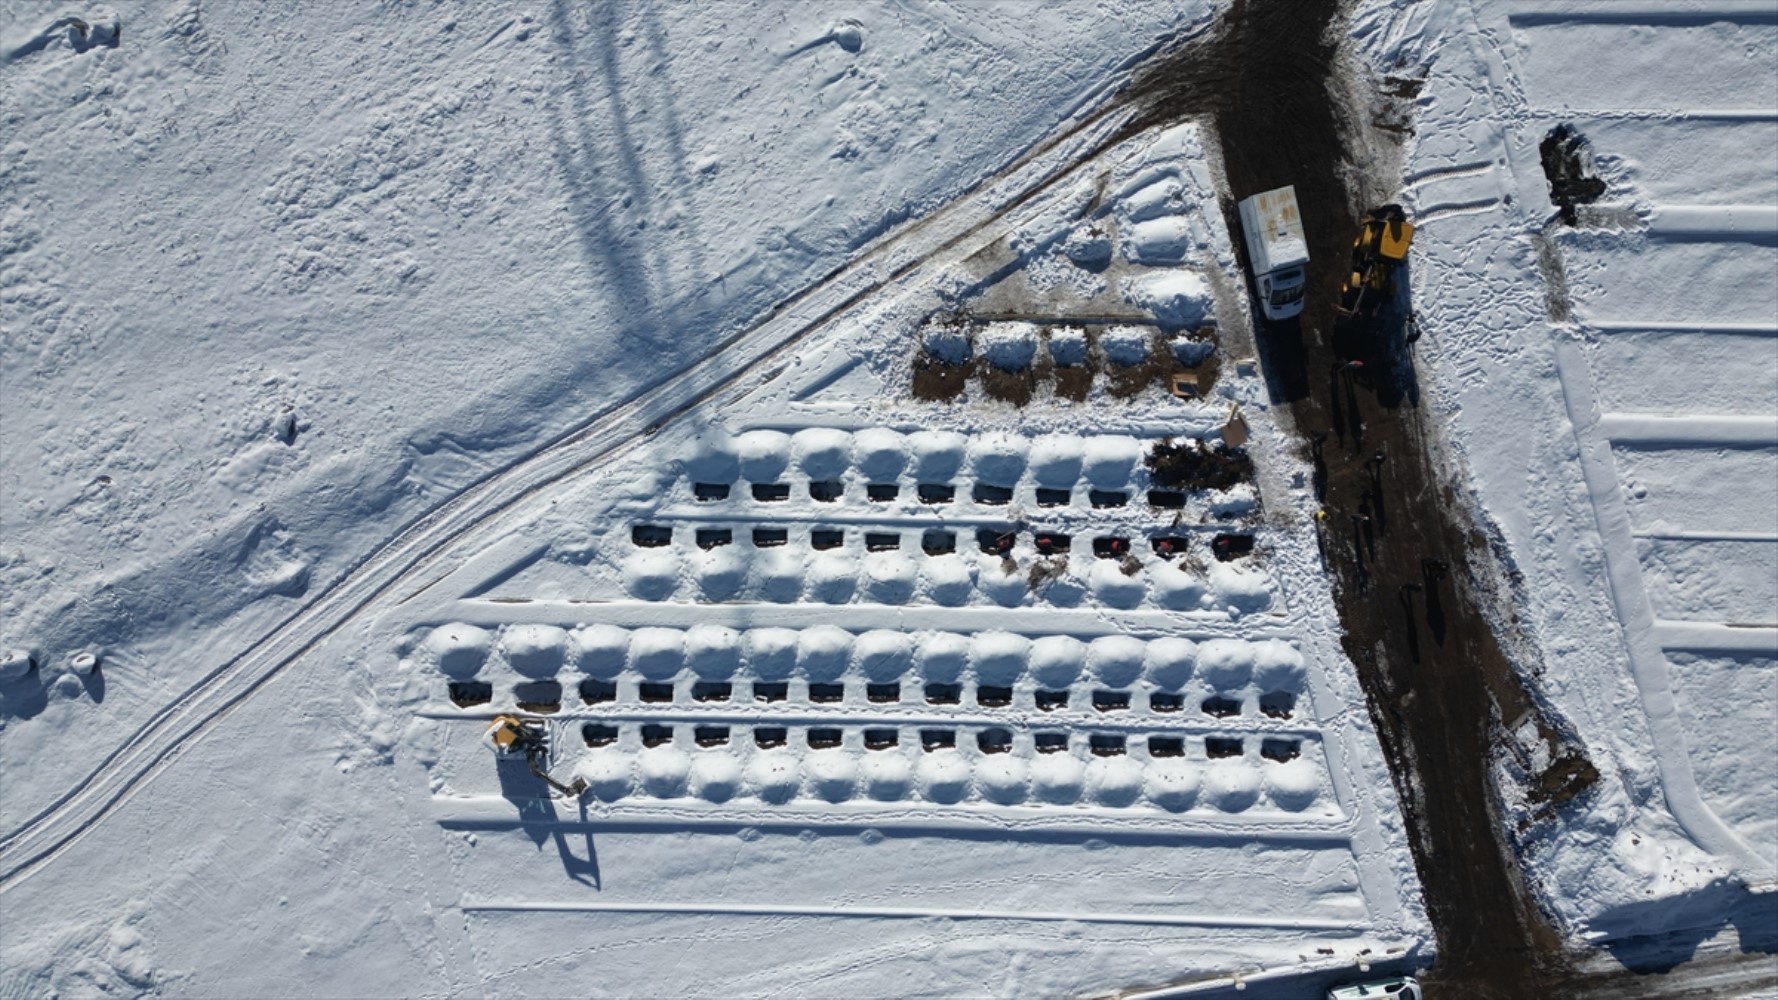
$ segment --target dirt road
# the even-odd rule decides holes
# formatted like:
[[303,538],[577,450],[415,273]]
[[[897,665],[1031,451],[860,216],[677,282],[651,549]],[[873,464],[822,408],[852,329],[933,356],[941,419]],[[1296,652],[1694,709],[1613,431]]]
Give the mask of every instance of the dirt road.
[[[1562,739],[1558,725],[1541,719],[1482,614],[1488,547],[1449,496],[1431,462],[1406,337],[1406,289],[1374,323],[1337,322],[1338,294],[1363,195],[1349,191],[1347,169],[1369,117],[1349,106],[1339,77],[1335,4],[1237,0],[1217,37],[1185,52],[1137,86],[1150,122],[1206,115],[1214,121],[1233,198],[1292,183],[1296,189],[1312,254],[1305,311],[1298,321],[1265,325],[1258,338],[1273,400],[1289,405],[1325,507],[1324,546],[1338,596],[1347,652],[1358,670],[1409,822],[1411,845],[1440,947],[1432,980],[1442,996],[1518,997],[1568,979],[1559,939],[1539,913],[1508,847],[1488,768],[1497,748],[1500,719],[1516,722],[1530,714],[1563,763],[1542,776],[1552,806],[1582,792],[1593,776],[1590,763]],[[1231,232],[1240,231],[1231,204],[1224,205]]]

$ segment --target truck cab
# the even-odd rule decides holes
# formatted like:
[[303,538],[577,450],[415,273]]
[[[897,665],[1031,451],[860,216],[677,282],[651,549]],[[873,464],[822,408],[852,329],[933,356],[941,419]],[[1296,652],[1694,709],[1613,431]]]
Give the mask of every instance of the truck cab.
[[1268,320],[1283,320],[1296,316],[1302,311],[1309,256],[1293,185],[1253,195],[1238,204],[1241,226],[1261,311]]
[[1302,267],[1293,267],[1261,276],[1259,280],[1259,292],[1262,302],[1262,309],[1270,319],[1286,319],[1301,312],[1304,295],[1305,273]]

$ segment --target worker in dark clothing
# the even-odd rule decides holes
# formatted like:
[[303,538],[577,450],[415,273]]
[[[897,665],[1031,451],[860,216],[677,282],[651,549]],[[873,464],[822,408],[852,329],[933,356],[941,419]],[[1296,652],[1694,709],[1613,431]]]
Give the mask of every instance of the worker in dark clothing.
[[1434,586],[1447,575],[1449,565],[1447,561],[1441,558],[1423,558],[1422,563],[1423,575],[1429,587]]

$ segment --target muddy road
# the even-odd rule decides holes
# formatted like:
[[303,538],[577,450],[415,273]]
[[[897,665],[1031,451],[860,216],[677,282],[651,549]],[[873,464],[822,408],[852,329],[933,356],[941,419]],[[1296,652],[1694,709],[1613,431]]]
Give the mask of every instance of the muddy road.
[[1272,399],[1290,409],[1323,504],[1322,541],[1345,632],[1344,647],[1357,668],[1408,820],[1411,846],[1438,941],[1439,959],[1430,979],[1440,996],[1521,997],[1571,980],[1559,939],[1535,906],[1506,837],[1488,765],[1502,750],[1501,724],[1531,719],[1558,763],[1529,779],[1551,810],[1584,791],[1596,774],[1555,721],[1542,718],[1480,609],[1495,600],[1488,546],[1444,487],[1430,460],[1410,354],[1406,284],[1376,320],[1357,324],[1337,317],[1339,291],[1367,188],[1388,193],[1399,183],[1394,163],[1366,163],[1356,150],[1377,148],[1370,109],[1354,107],[1334,40],[1345,31],[1336,4],[1313,2],[1237,0],[1215,36],[1186,50],[1137,85],[1132,96],[1145,108],[1142,125],[1205,116],[1214,122],[1232,198],[1224,207],[1231,233],[1240,232],[1232,200],[1288,184],[1295,186],[1311,251],[1306,307],[1299,321],[1258,325],[1258,341]]

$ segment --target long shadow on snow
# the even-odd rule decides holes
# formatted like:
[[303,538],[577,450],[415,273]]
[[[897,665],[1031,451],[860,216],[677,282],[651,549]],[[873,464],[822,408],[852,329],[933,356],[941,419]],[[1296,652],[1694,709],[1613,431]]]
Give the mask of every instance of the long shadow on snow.
[[1680,897],[1630,904],[1610,909],[1590,922],[1590,928],[1609,935],[1601,946],[1629,971],[1641,974],[1665,973],[1694,958],[1699,946],[1732,924],[1737,930],[1741,953],[1778,954],[1778,894],[1770,891],[1755,893],[1739,883],[1719,883]]
[[[502,758],[497,761],[497,772],[502,795],[518,809],[518,826],[540,851],[548,841],[553,840],[567,877],[597,890],[603,887],[591,826],[588,821],[584,799],[577,800],[578,822],[566,821],[558,817],[555,804],[547,796],[547,788],[522,759]],[[576,856],[570,841],[571,833],[584,842],[585,857]]]
[[[633,247],[613,219],[619,208],[632,210],[642,221],[637,230],[644,233],[652,210],[653,189],[636,154],[613,41],[618,14],[613,5],[604,5],[593,14],[594,30],[577,31],[571,21],[569,4],[559,0],[552,6],[550,34],[568,71],[564,108],[551,104],[553,155],[567,190],[582,255],[590,270],[609,281],[623,338],[640,338],[642,347],[664,348],[664,326],[655,285],[660,255],[659,241],[639,240],[641,248]],[[589,98],[584,64],[595,62],[605,85],[606,107]],[[586,38],[597,51],[584,54],[576,43]],[[601,124],[608,124],[614,137],[607,141],[598,131]],[[612,161],[623,178],[613,179]]]
[[1163,1000],[1174,997],[1184,1000],[1254,1000],[1261,997],[1271,1000],[1324,1000],[1330,987],[1403,975],[1414,975],[1424,970],[1427,960],[1416,951],[1371,962],[1369,972],[1361,972],[1355,967],[1333,972],[1315,971],[1285,976],[1270,977],[1256,982],[1208,988],[1182,984],[1175,993],[1164,987],[1142,993],[1147,1000]]
[[[482,483],[529,456],[513,454],[517,447],[560,429],[563,413],[587,417],[568,422],[579,428],[674,379],[685,369],[729,345],[686,337],[733,330],[743,318],[760,316],[770,305],[771,281],[756,280],[759,261],[751,254],[719,275],[705,277],[701,241],[692,221],[653,227],[663,188],[690,189],[683,162],[684,138],[669,87],[640,114],[624,88],[616,37],[626,13],[611,3],[590,14],[591,27],[576,28],[573,6],[559,1],[552,6],[549,36],[567,73],[561,92],[544,102],[552,139],[551,155],[567,195],[574,235],[598,312],[593,318],[596,329],[614,331],[618,339],[609,345],[584,339],[585,326],[567,319],[558,365],[514,375],[439,423],[440,429],[417,433],[406,442],[406,456],[427,478],[444,462],[425,460],[441,452],[466,473],[442,484],[454,492]],[[652,180],[636,150],[638,142],[664,141],[675,160],[664,183]],[[669,265],[674,247],[686,249],[684,273],[698,275],[699,286],[677,296],[668,290],[674,273]],[[657,63],[665,42],[651,10],[639,15]],[[634,123],[651,118],[665,124],[666,135],[639,135]],[[638,419],[655,420],[662,414],[644,412]],[[530,454],[561,438],[552,436]]]
[[0,718],[12,718],[23,720],[34,718],[46,708],[48,703],[48,678],[40,667],[34,666],[25,676],[0,686]]
[[80,677],[80,681],[87,695],[96,704],[103,703],[106,693],[106,684],[104,671],[102,667],[94,669],[91,673]]
[[[636,100],[625,86],[619,39],[627,29],[645,39],[653,66],[662,62],[667,41],[652,7],[630,13],[617,3],[605,4],[585,15],[586,27],[577,26],[579,10],[565,0],[553,3],[548,32],[566,76],[561,92],[545,102],[552,136],[551,154],[566,194],[579,253],[601,311],[595,324],[618,334],[614,344],[587,343],[570,321],[563,366],[503,386],[504,414],[604,413],[657,388],[743,335],[742,322],[761,319],[778,305],[771,297],[778,285],[767,263],[755,252],[743,252],[711,272],[692,212],[672,212],[670,191],[690,191],[694,185],[686,171],[684,131],[670,86],[663,77],[654,100]],[[460,442],[472,452],[533,436],[540,429],[530,424],[487,428],[486,407],[478,403],[453,416],[452,425],[483,428]],[[658,142],[665,145],[673,162],[652,175],[636,150]],[[656,128],[644,134],[638,124],[650,119]],[[636,79],[651,80],[660,74],[635,72]],[[675,276],[694,286],[676,290]]]

